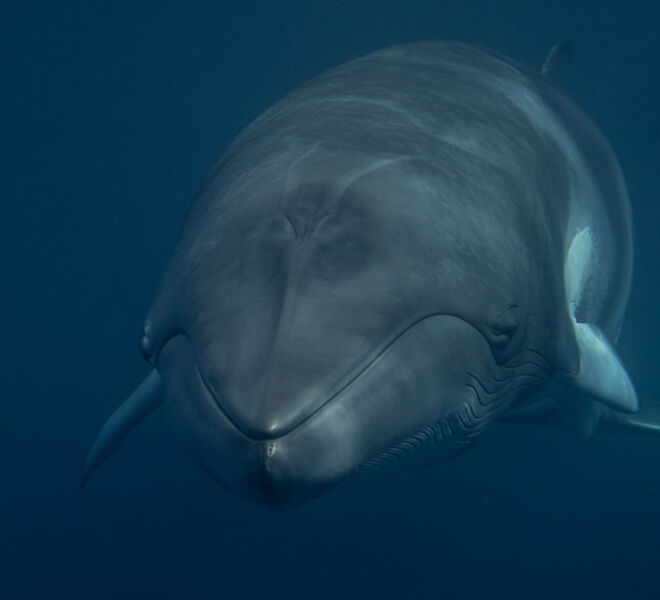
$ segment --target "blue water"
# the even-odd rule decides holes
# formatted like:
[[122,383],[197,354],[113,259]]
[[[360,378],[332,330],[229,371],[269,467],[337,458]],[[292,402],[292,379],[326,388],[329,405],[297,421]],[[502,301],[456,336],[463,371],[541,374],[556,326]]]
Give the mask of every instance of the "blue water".
[[402,42],[444,38],[480,43],[535,66],[541,64],[547,50],[560,39],[573,42],[576,57],[561,83],[603,129],[621,161],[632,199],[636,230],[636,273],[620,351],[642,397],[657,398],[660,326],[659,158],[660,12],[653,2],[535,3],[521,0],[444,2],[367,0],[248,2],[34,2],[4,6],[0,22],[2,181],[0,232],[0,386],[0,598],[406,598],[424,595],[433,598],[657,598],[660,557],[660,439],[603,435],[582,447],[565,431],[496,427],[470,452],[446,465],[333,492],[289,513],[273,513],[228,494],[199,471],[173,443],[158,413],[137,430],[81,493],[77,487],[82,461],[102,421],[148,371],[136,348],[138,333],[174,244],[178,228],[202,178],[233,137],[258,114],[293,87],[321,71],[372,50]]

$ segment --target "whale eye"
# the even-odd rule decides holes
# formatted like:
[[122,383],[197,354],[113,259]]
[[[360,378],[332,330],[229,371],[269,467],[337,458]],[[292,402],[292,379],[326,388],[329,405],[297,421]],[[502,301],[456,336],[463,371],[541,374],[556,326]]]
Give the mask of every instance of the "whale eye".
[[508,346],[516,331],[516,329],[510,329],[505,331],[494,328],[491,328],[492,334],[491,339],[491,343],[496,349],[500,351]]
[[140,336],[138,344],[139,350],[140,352],[147,362],[152,363],[154,350],[153,345],[151,341],[144,330],[143,330]]
[[518,331],[519,323],[519,309],[517,305],[512,305],[507,309],[498,314],[493,320],[490,325],[489,337],[489,341],[493,349],[497,353],[501,353],[508,347]]

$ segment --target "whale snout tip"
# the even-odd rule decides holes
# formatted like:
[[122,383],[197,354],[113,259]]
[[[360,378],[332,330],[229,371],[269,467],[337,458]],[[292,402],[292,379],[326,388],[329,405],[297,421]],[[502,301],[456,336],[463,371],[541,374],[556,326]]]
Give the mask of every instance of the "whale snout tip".
[[274,511],[287,511],[295,508],[326,490],[331,484],[315,478],[304,469],[304,458],[297,453],[294,448],[287,448],[286,440],[274,439],[261,442],[262,450],[252,491],[249,496],[252,501]]

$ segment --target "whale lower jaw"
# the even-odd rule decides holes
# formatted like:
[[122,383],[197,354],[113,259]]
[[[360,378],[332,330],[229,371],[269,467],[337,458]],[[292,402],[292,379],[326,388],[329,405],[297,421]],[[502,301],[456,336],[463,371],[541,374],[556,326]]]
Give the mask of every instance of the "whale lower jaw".
[[447,315],[434,315],[422,319],[403,333],[356,378],[319,410],[292,430],[278,438],[259,440],[249,438],[229,420],[205,385],[199,373],[188,338],[183,335],[174,336],[163,349],[159,362],[164,389],[165,409],[175,436],[186,451],[206,472],[227,489],[250,500],[277,509],[291,508],[327,490],[363,467],[398,456],[416,454],[429,456],[460,451],[475,439],[484,427],[506,407],[510,395],[493,389],[493,383],[504,376],[494,359],[486,340],[476,329],[460,318]]

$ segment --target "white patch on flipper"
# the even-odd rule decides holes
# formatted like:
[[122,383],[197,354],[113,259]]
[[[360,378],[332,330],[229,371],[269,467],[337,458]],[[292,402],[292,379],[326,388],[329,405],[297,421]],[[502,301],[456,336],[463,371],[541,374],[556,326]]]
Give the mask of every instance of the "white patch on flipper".
[[579,391],[594,397],[615,410],[623,412],[636,412],[639,408],[635,390],[613,347],[597,325],[578,322],[576,316],[580,304],[587,294],[588,281],[595,266],[594,240],[591,231],[588,227],[578,232],[571,242],[564,266],[564,273],[566,298],[579,350],[579,368],[577,374],[563,377],[562,382]]
[[564,277],[566,298],[572,318],[576,320],[575,316],[581,300],[585,294],[588,279],[593,268],[594,242],[590,228],[586,227],[577,233],[571,242],[568,252],[564,267]]

